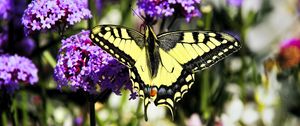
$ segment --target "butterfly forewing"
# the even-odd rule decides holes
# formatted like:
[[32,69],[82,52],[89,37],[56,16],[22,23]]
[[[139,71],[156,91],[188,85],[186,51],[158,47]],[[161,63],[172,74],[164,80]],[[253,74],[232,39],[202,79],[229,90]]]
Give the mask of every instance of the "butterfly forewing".
[[144,47],[144,35],[132,29],[127,28],[119,26],[109,25],[101,25],[94,27],[91,34],[91,38],[94,43],[95,43],[108,53],[109,53],[118,60],[122,63],[129,67],[133,67],[140,55],[139,55]]
[[183,66],[183,68],[187,70],[198,71],[208,67],[219,61],[229,55],[237,51],[241,46],[239,42],[233,37],[225,33],[219,33],[200,31],[177,31],[175,32],[171,32],[165,33],[158,35],[159,46],[174,58],[179,63]]

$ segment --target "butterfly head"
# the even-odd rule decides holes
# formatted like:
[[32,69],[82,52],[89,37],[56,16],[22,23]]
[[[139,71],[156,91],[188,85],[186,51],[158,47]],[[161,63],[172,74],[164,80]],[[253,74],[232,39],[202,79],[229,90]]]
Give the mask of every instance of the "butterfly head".
[[145,25],[144,28],[146,38],[153,38],[157,40],[156,34],[155,33],[151,27],[150,25]]

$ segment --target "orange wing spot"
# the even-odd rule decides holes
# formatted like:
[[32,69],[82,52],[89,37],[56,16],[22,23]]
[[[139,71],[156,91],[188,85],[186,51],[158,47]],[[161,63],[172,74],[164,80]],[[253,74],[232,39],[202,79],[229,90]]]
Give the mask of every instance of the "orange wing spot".
[[150,92],[150,96],[153,97],[157,95],[157,89],[154,87],[152,87]]

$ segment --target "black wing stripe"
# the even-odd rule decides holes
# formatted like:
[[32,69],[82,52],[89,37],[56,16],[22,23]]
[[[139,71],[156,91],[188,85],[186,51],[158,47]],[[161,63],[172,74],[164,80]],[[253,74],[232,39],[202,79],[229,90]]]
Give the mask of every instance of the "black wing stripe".
[[123,38],[121,31],[121,29],[119,28],[117,28],[118,33],[121,39],[122,38]]
[[195,43],[199,41],[198,36],[199,33],[197,32],[192,32],[193,38],[195,41]]

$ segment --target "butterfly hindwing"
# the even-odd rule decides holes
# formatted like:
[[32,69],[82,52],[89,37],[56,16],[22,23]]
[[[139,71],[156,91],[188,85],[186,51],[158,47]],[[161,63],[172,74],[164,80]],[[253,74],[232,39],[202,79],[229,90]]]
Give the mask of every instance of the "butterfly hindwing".
[[240,43],[233,37],[225,33],[219,33],[200,31],[178,31],[174,32],[163,33],[158,35],[158,39],[160,47],[173,57],[179,63],[183,66],[183,68],[187,70],[198,71],[211,66],[212,65],[217,62],[236,51],[240,48]]
[[[131,80],[133,80],[135,90],[136,88],[138,92],[138,93],[141,98],[144,98],[144,103],[145,117],[147,121],[147,108],[151,101],[153,101],[155,105],[160,106],[166,106],[170,111],[173,116],[174,107],[175,105],[188,91],[191,87],[194,82],[194,74],[183,69],[182,68],[179,63],[178,63],[173,59],[167,59],[172,57],[162,50],[161,50],[160,54],[164,54],[164,53],[167,55],[161,55],[162,59],[163,59],[159,65],[157,76],[151,80],[151,79],[146,78],[148,77],[150,73],[146,71],[143,71],[143,69],[147,68],[147,67],[146,63],[142,63],[136,62],[138,63],[134,67],[130,69],[131,73]],[[149,87],[154,88],[156,89],[157,93],[156,97],[151,97]],[[145,61],[143,60],[138,60],[141,61]]]
[[111,25],[101,25],[94,27],[91,34],[91,38],[93,41],[95,43],[122,63],[129,67],[132,67],[138,59],[140,55],[138,54],[141,52],[145,45],[144,44],[144,35],[132,29],[127,28],[119,26]]

